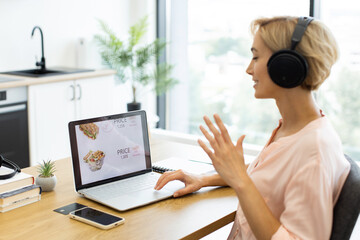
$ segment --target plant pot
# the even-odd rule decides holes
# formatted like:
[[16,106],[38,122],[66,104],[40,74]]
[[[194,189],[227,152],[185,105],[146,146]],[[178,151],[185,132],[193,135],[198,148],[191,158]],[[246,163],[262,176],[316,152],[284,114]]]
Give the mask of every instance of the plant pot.
[[41,186],[42,190],[42,191],[47,192],[52,191],[54,189],[57,182],[57,179],[55,175],[54,175],[50,177],[43,177],[37,176],[35,180],[35,184]]
[[132,103],[128,103],[127,106],[127,110],[129,111],[133,111],[140,110],[141,108],[141,103],[137,102],[130,102]]

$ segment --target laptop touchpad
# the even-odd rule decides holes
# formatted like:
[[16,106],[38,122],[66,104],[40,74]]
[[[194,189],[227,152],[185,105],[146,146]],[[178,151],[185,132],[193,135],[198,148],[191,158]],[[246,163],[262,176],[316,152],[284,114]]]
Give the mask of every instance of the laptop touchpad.
[[166,191],[157,191],[153,189],[148,189],[137,192],[134,192],[129,195],[137,200],[134,201],[137,202],[142,202],[153,199],[155,200],[165,198],[173,195],[171,194],[173,193]]
[[172,193],[171,193],[167,191],[158,191],[151,189],[146,189],[148,190],[144,190],[137,192],[133,192],[123,196],[110,199],[106,201],[103,202],[106,204],[112,206],[120,210],[127,210],[136,207],[146,205],[153,202],[163,199],[165,199],[172,196]]

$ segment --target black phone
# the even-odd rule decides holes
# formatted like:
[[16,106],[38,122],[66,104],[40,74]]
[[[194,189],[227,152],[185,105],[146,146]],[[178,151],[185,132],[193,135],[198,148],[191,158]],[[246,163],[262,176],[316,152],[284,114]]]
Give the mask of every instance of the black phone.
[[69,215],[71,219],[74,219],[91,225],[102,229],[109,229],[115,227],[124,223],[125,219],[121,217],[110,214],[93,208],[87,207],[71,212]]

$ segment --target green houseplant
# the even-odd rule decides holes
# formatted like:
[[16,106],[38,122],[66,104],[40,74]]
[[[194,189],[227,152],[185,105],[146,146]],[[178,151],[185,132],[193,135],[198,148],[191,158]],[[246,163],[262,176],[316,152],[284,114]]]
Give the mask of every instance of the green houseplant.
[[112,69],[116,70],[116,77],[123,83],[129,81],[131,82],[132,92],[132,102],[128,104],[128,111],[140,109],[140,104],[137,99],[139,86],[146,86],[151,84],[157,95],[162,94],[176,84],[178,81],[170,76],[173,66],[165,63],[157,64],[156,62],[159,56],[166,47],[166,42],[156,38],[152,43],[142,44],[141,41],[147,31],[148,24],[146,16],[138,21],[135,25],[131,26],[128,32],[129,35],[127,39],[123,40],[119,38],[115,34],[104,21],[98,20],[104,35],[99,34],[95,35],[95,40],[98,44],[100,48],[100,53],[104,64]]
[[55,168],[55,164],[53,161],[49,160],[45,161],[44,159],[43,161],[37,168],[39,175],[36,177],[35,184],[41,186],[43,192],[44,191],[52,191],[54,188],[57,182],[57,179],[54,173],[55,173],[56,169]]

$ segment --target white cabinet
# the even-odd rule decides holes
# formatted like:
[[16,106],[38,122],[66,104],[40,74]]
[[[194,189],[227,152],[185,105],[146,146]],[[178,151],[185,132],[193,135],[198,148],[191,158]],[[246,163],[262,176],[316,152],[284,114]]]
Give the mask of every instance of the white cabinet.
[[115,114],[114,97],[114,75],[66,81],[36,85],[32,85],[28,87],[29,94],[28,101],[30,145],[30,164],[34,165],[44,160],[50,159],[54,160],[71,156],[68,129],[68,123],[73,120],[94,117],[111,114]]

